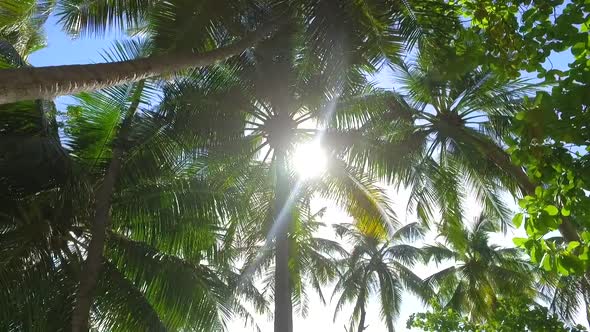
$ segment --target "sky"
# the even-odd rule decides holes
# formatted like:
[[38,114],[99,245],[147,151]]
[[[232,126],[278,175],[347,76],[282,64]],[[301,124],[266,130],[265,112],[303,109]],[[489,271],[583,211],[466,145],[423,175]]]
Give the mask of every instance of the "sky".
[[[47,37],[47,47],[30,55],[29,62],[34,66],[45,66],[71,64],[80,64],[102,62],[101,51],[110,47],[115,39],[122,36],[108,34],[102,38],[92,38],[72,39],[62,32],[54,17],[50,17],[45,26]],[[294,331],[344,331],[344,326],[348,324],[351,313],[351,308],[345,308],[339,315],[335,322],[333,321],[334,305],[329,303],[325,307],[320,301],[318,295],[312,294],[310,298],[309,315],[305,318],[294,316]],[[402,300],[402,306],[400,316],[396,324],[396,331],[408,331],[405,326],[408,317],[413,313],[427,310],[418,299],[409,294],[405,294]],[[415,216],[406,213],[405,208],[408,198],[407,192],[403,190],[396,191],[392,188],[388,188],[388,192],[392,201],[399,220],[403,223],[407,223],[417,221]],[[353,220],[331,202],[318,200],[313,203],[318,211],[321,207],[328,207],[322,221],[327,224],[350,222]],[[379,308],[375,298],[371,298],[367,311],[367,317],[368,327],[366,332],[378,332],[387,330],[380,322],[379,315]],[[393,86],[392,72],[384,70],[374,77],[378,87],[389,89]],[[522,233],[522,229],[510,232],[507,236],[497,235],[492,236],[492,241],[502,246],[512,246],[511,237]],[[551,57],[551,62],[554,68],[564,68],[572,57],[568,54],[556,54]],[[414,272],[420,276],[425,277],[437,271],[439,267],[431,264],[415,266]],[[466,205],[467,221],[478,215],[482,209],[472,200]],[[251,327],[245,327],[241,321],[235,321],[230,324],[230,331],[252,331]],[[60,97],[55,101],[59,110],[64,110],[65,106],[72,103],[73,99],[69,97]],[[262,331],[272,331],[272,322],[268,318],[260,317],[259,321]],[[332,288],[329,284],[326,288],[327,300],[329,301]],[[516,205],[512,199],[506,196],[512,208],[517,209]],[[426,241],[432,242],[433,236],[429,235]],[[535,76],[527,73],[526,77],[532,78]],[[585,323],[585,318],[579,320]]]

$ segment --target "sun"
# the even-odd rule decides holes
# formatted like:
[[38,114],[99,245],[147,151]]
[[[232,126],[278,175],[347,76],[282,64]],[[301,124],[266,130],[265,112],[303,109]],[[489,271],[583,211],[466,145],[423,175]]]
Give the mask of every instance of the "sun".
[[318,142],[310,142],[297,146],[292,157],[292,160],[295,170],[301,178],[312,178],[320,175],[327,169],[327,158],[325,152]]

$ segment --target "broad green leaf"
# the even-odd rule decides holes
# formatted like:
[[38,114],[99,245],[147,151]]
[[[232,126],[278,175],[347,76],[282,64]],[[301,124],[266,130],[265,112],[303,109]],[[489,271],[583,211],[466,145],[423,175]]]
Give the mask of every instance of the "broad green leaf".
[[566,250],[569,252],[570,252],[581,245],[580,244],[578,241],[572,241],[570,242],[569,242]]
[[569,271],[563,264],[563,260],[559,257],[556,258],[556,263],[557,271],[560,275],[567,276],[569,275]]
[[516,228],[520,228],[521,224],[522,226],[523,218],[524,218],[522,213],[517,213],[514,217],[512,221]]
[[586,43],[582,42],[578,42],[572,47],[571,52],[573,55],[577,57],[581,55],[585,51],[586,47]]
[[513,238],[513,243],[518,247],[524,248],[525,244],[530,240],[528,238],[524,238],[516,237],[517,238]]
[[558,208],[556,206],[552,205],[548,205],[543,209],[551,216],[556,216],[559,212]]
[[550,255],[546,253],[543,257],[540,263],[540,266],[546,271],[550,271],[552,270],[552,266],[551,257]]

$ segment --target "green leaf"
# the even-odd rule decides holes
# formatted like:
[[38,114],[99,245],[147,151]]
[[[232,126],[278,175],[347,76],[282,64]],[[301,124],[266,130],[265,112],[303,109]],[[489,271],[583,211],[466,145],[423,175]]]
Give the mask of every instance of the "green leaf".
[[560,275],[567,276],[569,275],[569,270],[563,265],[563,261],[558,256],[556,259],[556,263],[557,271]]
[[530,253],[529,253],[531,260],[532,263],[538,263],[542,259],[543,251],[542,245],[538,244],[539,243],[535,243],[531,246],[530,251]]
[[558,208],[556,206],[552,205],[548,205],[543,209],[551,216],[556,216],[559,212]]
[[526,243],[530,240],[528,238],[524,238],[516,237],[514,238],[513,239],[513,243],[518,247],[524,248]]
[[540,264],[542,268],[546,271],[551,271],[552,269],[551,257],[550,255],[546,253],[543,257]]
[[523,218],[524,218],[522,213],[519,213],[515,215],[512,221],[516,228],[520,228],[521,224],[522,226]]
[[563,208],[561,210],[561,214],[566,217],[569,216],[570,216],[571,212],[569,209]]
[[584,52],[586,47],[586,43],[582,42],[578,42],[572,47],[571,52],[574,56],[578,57],[579,56]]
[[578,241],[572,241],[570,242],[569,242],[566,250],[569,252],[570,252],[581,245],[580,244]]

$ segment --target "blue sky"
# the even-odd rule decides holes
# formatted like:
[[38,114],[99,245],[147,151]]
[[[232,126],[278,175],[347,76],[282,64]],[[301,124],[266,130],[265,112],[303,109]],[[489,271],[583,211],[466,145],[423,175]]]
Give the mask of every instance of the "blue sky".
[[[33,54],[29,58],[30,63],[35,66],[45,66],[69,64],[80,64],[98,62],[102,62],[101,51],[110,47],[117,36],[110,34],[98,39],[92,38],[73,39],[63,33],[57,24],[55,17],[50,17],[45,26],[47,37],[47,47]],[[332,319],[333,313],[333,305],[323,306],[316,295],[311,295],[310,300],[310,306],[309,315],[306,319],[296,318],[295,331],[344,331],[344,327],[350,316],[350,309],[345,309],[340,315],[338,320],[334,323]],[[398,331],[406,331],[405,322],[411,313],[425,310],[418,300],[412,296],[406,294],[403,300],[402,311],[396,327]],[[324,218],[324,222],[328,223],[341,222],[351,222],[350,218],[331,203],[326,201],[319,201],[315,203],[318,209],[324,206],[328,206],[328,211]],[[407,195],[402,191],[391,191],[391,195],[396,205],[396,209],[400,220],[407,222],[415,221],[414,216],[404,214],[404,208]],[[379,323],[379,314],[375,299],[371,299],[367,318],[369,326],[367,332],[385,331],[385,327]],[[557,69],[565,69],[572,56],[569,53],[553,54],[551,60],[552,66]],[[386,70],[375,76],[378,86],[390,89],[393,85],[392,73]],[[415,267],[416,273],[423,277],[433,273],[438,268],[433,265]],[[57,100],[57,107],[63,111],[66,105],[74,101],[69,97],[62,97]],[[251,331],[252,329],[243,327],[243,323],[237,322],[231,325],[231,331]],[[469,215],[476,216],[481,209],[474,202],[468,205]],[[511,245],[510,237],[514,235],[510,234],[508,238],[501,236],[495,237],[495,242],[505,245]],[[272,322],[269,321],[265,323],[263,318],[262,331],[272,330]],[[534,74],[527,74],[526,77],[535,78]],[[330,286],[326,292],[331,293]],[[551,67],[549,61],[546,67]]]

